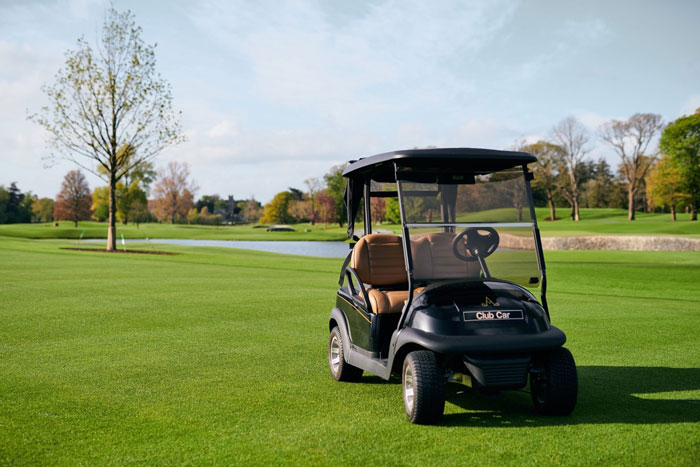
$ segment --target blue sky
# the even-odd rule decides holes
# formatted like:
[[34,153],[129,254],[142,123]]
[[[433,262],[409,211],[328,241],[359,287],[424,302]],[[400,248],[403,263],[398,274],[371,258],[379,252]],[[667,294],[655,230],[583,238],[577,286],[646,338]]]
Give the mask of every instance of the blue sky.
[[[132,10],[148,44],[157,42],[158,69],[173,86],[175,108],[182,110],[188,142],[162,151],[157,166],[172,160],[189,163],[200,194],[216,194],[269,201],[275,193],[290,186],[302,188],[304,179],[323,175],[330,166],[355,158],[392,150],[430,145],[505,148],[520,139],[547,138],[553,125],[569,115],[579,118],[591,131],[590,158],[605,157],[615,167],[618,160],[594,135],[600,124],[613,118],[626,118],[637,112],[660,113],[667,122],[700,106],[700,1],[683,1],[430,1],[219,1],[215,0],[147,1],[114,0],[115,8]],[[67,161],[46,169],[42,157],[48,153],[42,129],[26,120],[27,111],[37,111],[45,102],[40,86],[50,81],[63,62],[63,54],[82,35],[93,42],[102,23],[107,2],[86,0],[0,1],[0,185],[17,181],[21,190],[53,197],[59,191],[62,177],[72,167]],[[104,184],[97,178],[89,177],[92,188]]]

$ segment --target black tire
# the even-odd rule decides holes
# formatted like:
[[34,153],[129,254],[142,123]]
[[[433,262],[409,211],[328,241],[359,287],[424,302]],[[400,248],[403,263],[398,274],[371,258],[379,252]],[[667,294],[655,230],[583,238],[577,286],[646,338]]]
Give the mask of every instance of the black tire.
[[445,399],[443,373],[433,352],[421,350],[410,352],[404,359],[402,374],[402,388],[404,404],[407,418],[414,424],[434,424],[440,421],[444,411]]
[[530,384],[532,400],[536,411],[541,414],[562,416],[571,414],[577,403],[578,385],[577,372],[574,358],[568,349],[562,347],[552,351],[542,357],[540,372],[533,371],[530,375]]
[[349,364],[345,359],[343,348],[343,344],[342,335],[338,327],[334,327],[330,334],[328,349],[329,366],[331,374],[336,381],[355,382],[360,380],[364,371]]

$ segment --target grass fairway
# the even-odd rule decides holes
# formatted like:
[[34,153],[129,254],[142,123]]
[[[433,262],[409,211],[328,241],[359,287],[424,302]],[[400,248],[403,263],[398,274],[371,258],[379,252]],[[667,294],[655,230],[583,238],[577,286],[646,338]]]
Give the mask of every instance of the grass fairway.
[[547,252],[553,321],[566,332],[579,368],[580,392],[577,410],[568,418],[535,416],[528,393],[511,391],[492,401],[450,386],[443,424],[431,427],[410,425],[404,417],[400,386],[365,375],[361,384],[342,384],[331,380],[326,361],[327,322],[341,260],[294,257],[227,249],[163,246],[177,256],[108,254],[60,250],[71,241],[0,238],[0,464],[234,464],[378,464],[448,465],[555,464],[698,465],[700,450],[700,253]]

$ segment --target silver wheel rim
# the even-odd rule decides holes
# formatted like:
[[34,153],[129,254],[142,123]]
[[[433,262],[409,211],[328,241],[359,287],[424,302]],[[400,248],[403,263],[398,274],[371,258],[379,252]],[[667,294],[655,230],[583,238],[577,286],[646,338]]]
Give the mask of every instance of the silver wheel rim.
[[341,359],[340,351],[340,347],[338,339],[336,335],[333,335],[330,346],[330,364],[333,374],[337,374],[340,366],[340,357]]
[[404,400],[405,406],[407,413],[411,413],[413,409],[415,397],[415,390],[413,373],[410,365],[407,365],[404,371],[403,380],[403,388]]

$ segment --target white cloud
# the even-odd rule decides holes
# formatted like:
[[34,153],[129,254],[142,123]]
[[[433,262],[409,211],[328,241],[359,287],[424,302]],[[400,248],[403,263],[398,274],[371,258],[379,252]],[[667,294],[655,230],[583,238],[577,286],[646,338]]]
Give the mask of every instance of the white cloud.
[[473,118],[459,125],[456,129],[448,142],[448,146],[465,147],[482,147],[504,149],[522,136],[521,132],[517,131],[501,120],[491,118],[487,119],[475,119]]
[[[686,115],[690,115],[695,114],[696,110],[700,109],[700,95],[692,95],[686,100],[682,106],[680,111],[679,116]],[[677,118],[676,116],[671,118]]]
[[389,1],[369,6],[366,14],[338,24],[329,20],[321,9],[312,3],[282,2],[257,4],[247,15],[240,15],[240,4],[227,2],[211,2],[192,10],[192,20],[199,29],[251,64],[258,93],[270,101],[309,110],[340,125],[356,125],[383,114],[402,114],[429,105],[445,105],[444,95],[458,95],[473,88],[470,78],[450,72],[453,62],[466,60],[489,41],[507,18],[512,8],[508,2],[443,2],[432,4],[422,2]]

